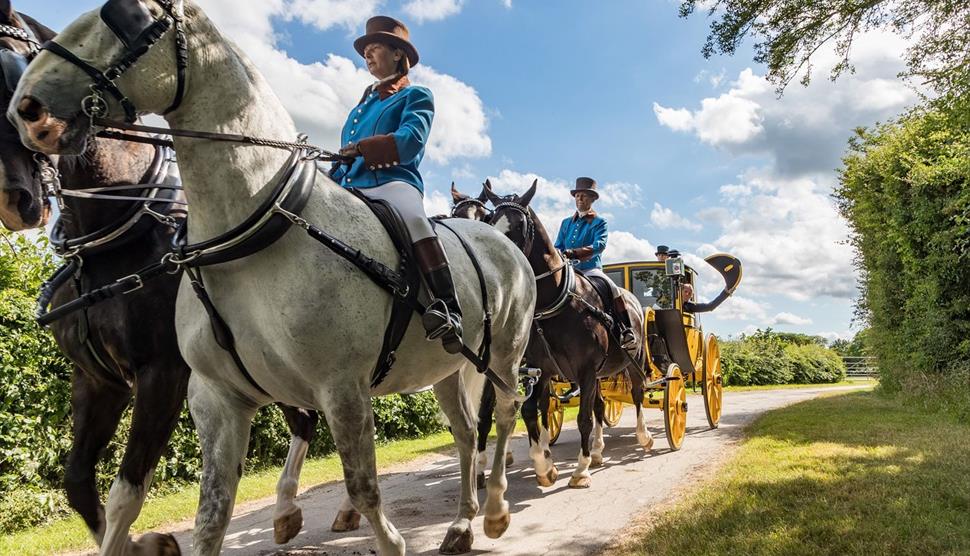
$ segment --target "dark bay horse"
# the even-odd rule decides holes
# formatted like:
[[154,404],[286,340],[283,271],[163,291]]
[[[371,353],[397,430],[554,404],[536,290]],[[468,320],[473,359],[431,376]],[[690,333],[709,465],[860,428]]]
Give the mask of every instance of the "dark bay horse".
[[[580,387],[580,410],[577,422],[581,437],[579,463],[569,482],[570,488],[588,488],[591,484],[590,467],[602,466],[604,402],[600,394],[599,379],[625,372],[629,375],[639,423],[642,417],[641,404],[644,378],[641,372],[644,349],[642,310],[638,301],[632,294],[624,293],[639,348],[635,358],[624,351],[602,316],[607,313],[607,307],[589,279],[573,269],[554,246],[552,239],[529,205],[537,189],[537,180],[524,195],[499,196],[492,192],[490,183],[486,181],[485,194],[495,207],[489,222],[524,251],[537,278],[536,319],[526,353],[527,364],[543,369],[539,381],[522,409],[530,440],[530,455],[534,461],[537,480],[541,486],[551,486],[559,475],[549,451],[549,434],[545,423],[548,412],[551,378],[555,375]],[[638,426],[638,442],[648,450],[653,441],[644,427],[641,435]]]
[[[73,440],[65,471],[65,488],[69,504],[84,520],[103,553],[156,552],[178,554],[178,546],[170,535],[147,534],[136,542],[127,539],[130,525],[138,516],[156,467],[184,405],[190,369],[178,351],[174,318],[179,275],[168,275],[147,283],[136,291],[106,300],[53,322],[50,329],[63,352],[74,364],[72,383]],[[61,214],[52,234],[52,242],[63,257],[75,263],[65,281],[52,290],[51,305],[55,308],[78,298],[79,294],[113,282],[158,261],[168,251],[174,228],[185,215],[179,204],[180,192],[147,187],[95,193],[95,198],[76,196],[80,188],[99,188],[151,183],[178,175],[170,151],[145,144],[98,139],[90,142],[83,156],[59,156]],[[0,184],[0,220],[12,232],[46,225],[49,206],[41,174],[46,161],[25,148],[7,118],[0,118],[0,155],[7,183]],[[301,510],[293,504],[300,469],[317,421],[317,413],[281,406],[293,436],[287,462],[279,483],[275,525],[276,542],[286,542],[298,533],[302,524]],[[55,34],[32,19],[13,11],[8,1],[0,0],[0,48],[30,58],[32,40],[45,41]],[[133,396],[134,404],[128,443],[106,507],[101,504],[96,482],[96,466]],[[9,86],[3,91],[2,108],[6,110],[12,92]],[[13,79],[12,68],[4,64],[4,79]],[[120,197],[150,197],[154,200],[127,200]]]

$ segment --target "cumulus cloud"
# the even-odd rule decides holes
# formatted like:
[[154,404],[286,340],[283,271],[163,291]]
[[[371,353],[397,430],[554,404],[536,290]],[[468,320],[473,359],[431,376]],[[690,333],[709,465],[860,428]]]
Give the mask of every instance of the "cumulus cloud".
[[424,199],[424,206],[426,214],[430,216],[437,215],[445,215],[450,214],[452,205],[451,198],[436,190],[426,192]]
[[655,202],[650,214],[651,223],[658,228],[663,229],[684,229],[692,231],[698,231],[702,229],[701,225],[686,218],[673,211],[673,210]]
[[[829,172],[837,166],[852,128],[891,118],[918,99],[917,93],[895,76],[904,69],[901,55],[907,45],[905,40],[894,34],[873,32],[856,38],[853,50],[854,74],[844,76],[835,82],[818,78],[807,87],[792,84],[779,99],[772,85],[750,68],[741,71],[729,90],[720,95],[703,99],[698,108],[670,107],[654,101],[653,111],[658,122],[671,130],[693,134],[704,143],[738,154],[764,154],[774,159],[777,173],[786,177]],[[823,74],[838,61],[830,50],[818,53],[813,62],[818,74]]]
[[805,325],[813,323],[811,319],[802,317],[788,312],[780,312],[770,319],[769,324],[774,325]]
[[[202,6],[220,29],[237,43],[263,73],[295,120],[298,128],[309,134],[313,142],[330,149],[339,148],[339,135],[347,114],[358,101],[362,92],[374,79],[369,73],[350,59],[330,53],[322,62],[303,63],[294,59],[280,46],[272,25],[274,18],[291,18],[324,29],[339,26],[355,29],[382,5],[382,0],[272,0],[247,5],[247,9],[240,11],[238,3],[227,0],[199,0]],[[452,76],[440,73],[425,64],[412,69],[411,75],[413,83],[430,87],[435,95],[436,115],[427,150],[428,159],[443,164],[457,158],[489,156],[492,143],[487,131],[487,118],[483,104],[476,90]]]
[[419,22],[440,20],[456,14],[461,11],[463,0],[411,0],[403,6],[404,11],[410,16]]
[[654,260],[655,247],[647,240],[640,238],[629,232],[617,230],[610,232],[607,247],[603,254],[603,260],[604,264],[633,261]]
[[767,317],[768,304],[758,301],[751,298],[739,295],[733,295],[724,302],[715,312],[711,313],[715,319],[726,321],[754,321],[763,322]]
[[736,255],[743,262],[745,279],[741,288],[761,295],[780,294],[794,300],[805,300],[818,296],[830,296],[838,298],[853,298],[856,291],[851,248],[847,243],[850,228],[837,212],[829,195],[832,183],[821,179],[799,178],[783,179],[766,172],[751,171],[743,177],[742,186],[722,195],[723,206],[731,216],[722,224],[719,235],[710,248]]

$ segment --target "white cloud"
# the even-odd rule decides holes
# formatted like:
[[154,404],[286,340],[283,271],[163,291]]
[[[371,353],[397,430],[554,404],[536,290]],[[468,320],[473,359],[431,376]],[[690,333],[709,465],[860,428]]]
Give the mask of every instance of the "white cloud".
[[715,311],[712,314],[716,319],[726,321],[738,320],[743,321],[764,321],[767,317],[767,304],[750,298],[738,295],[734,295],[730,297]]
[[342,26],[350,30],[356,29],[371,16],[376,14],[383,0],[290,0],[284,15],[288,21],[295,19],[323,30],[338,26]]
[[446,214],[450,214],[452,205],[451,198],[434,189],[424,196],[424,206],[426,214],[430,216]]
[[741,71],[729,90],[717,96],[703,99],[698,108],[670,107],[654,102],[653,111],[660,124],[674,131],[692,133],[704,143],[721,148],[735,154],[766,154],[774,160],[777,172],[784,176],[796,176],[814,173],[829,173],[837,166],[852,128],[891,118],[917,100],[917,93],[895,76],[905,68],[901,56],[907,45],[905,40],[894,34],[874,32],[858,37],[854,43],[852,59],[856,67],[855,74],[846,74],[834,82],[824,78],[825,74],[838,60],[831,49],[823,49],[813,60],[816,77],[808,88],[794,83],[787,88],[783,97],[778,98],[773,85],[749,68]]
[[769,324],[774,325],[807,325],[812,323],[811,319],[802,317],[788,312],[780,312],[770,319]]
[[720,234],[712,245],[715,249],[733,254],[739,258],[744,266],[744,279],[740,290],[760,295],[779,294],[795,300],[805,300],[819,296],[830,296],[838,298],[853,298],[856,292],[851,247],[846,243],[849,233],[848,225],[838,214],[829,195],[832,181],[804,178],[784,179],[765,172],[752,171],[742,177],[746,195],[734,195],[735,188],[722,196],[723,205],[732,217],[722,224]]
[[619,262],[654,260],[655,247],[648,241],[638,237],[631,233],[618,230],[609,232],[607,247],[603,254],[603,263],[607,264]]
[[508,9],[511,9],[512,7],[512,0],[501,0],[504,7]]
[[663,229],[685,229],[693,231],[700,231],[703,226],[686,218],[673,211],[673,210],[655,202],[650,214],[651,223],[658,228]]
[[456,14],[461,11],[463,0],[411,0],[403,6],[404,11],[419,22],[440,20]]
[[[276,0],[247,4],[247,9],[241,10],[238,3],[227,0],[199,0],[202,6],[220,29],[237,43],[263,73],[295,120],[298,128],[309,134],[313,142],[331,150],[339,147],[339,135],[347,114],[357,102],[366,86],[373,82],[373,77],[353,60],[331,54],[322,62],[302,63],[293,58],[280,46],[272,25],[274,18],[295,18],[323,29],[338,26],[355,28],[381,6],[381,0],[283,0]],[[488,135],[485,108],[476,90],[452,76],[440,73],[425,65],[418,65],[411,72],[413,83],[430,87],[435,95],[436,115],[427,150],[427,159],[443,164],[457,158],[488,156],[491,152],[491,140]],[[327,7],[333,8],[332,12],[317,12]]]

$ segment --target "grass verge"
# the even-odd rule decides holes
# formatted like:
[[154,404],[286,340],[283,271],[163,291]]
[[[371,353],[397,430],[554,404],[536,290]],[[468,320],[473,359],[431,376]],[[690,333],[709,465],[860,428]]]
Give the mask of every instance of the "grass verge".
[[766,414],[748,428],[749,437],[719,475],[680,502],[638,524],[607,554],[783,554],[787,555],[960,554],[970,553],[970,446],[970,425],[899,403],[871,392],[854,392],[809,401]]
[[765,390],[777,390],[800,389],[852,386],[868,385],[874,387],[879,383],[874,379],[855,379],[853,380],[847,380],[834,383],[804,384],[761,385],[739,386],[724,386],[724,390],[730,392],[739,392]]

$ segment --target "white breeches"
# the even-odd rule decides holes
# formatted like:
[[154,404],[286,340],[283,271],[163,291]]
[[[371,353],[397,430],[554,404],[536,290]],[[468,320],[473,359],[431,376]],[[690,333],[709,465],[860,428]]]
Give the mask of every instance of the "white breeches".
[[422,194],[414,186],[402,181],[392,181],[377,187],[357,189],[363,194],[370,199],[386,201],[397,209],[411,235],[411,241],[416,242],[422,239],[437,236],[429,221],[424,208]]

